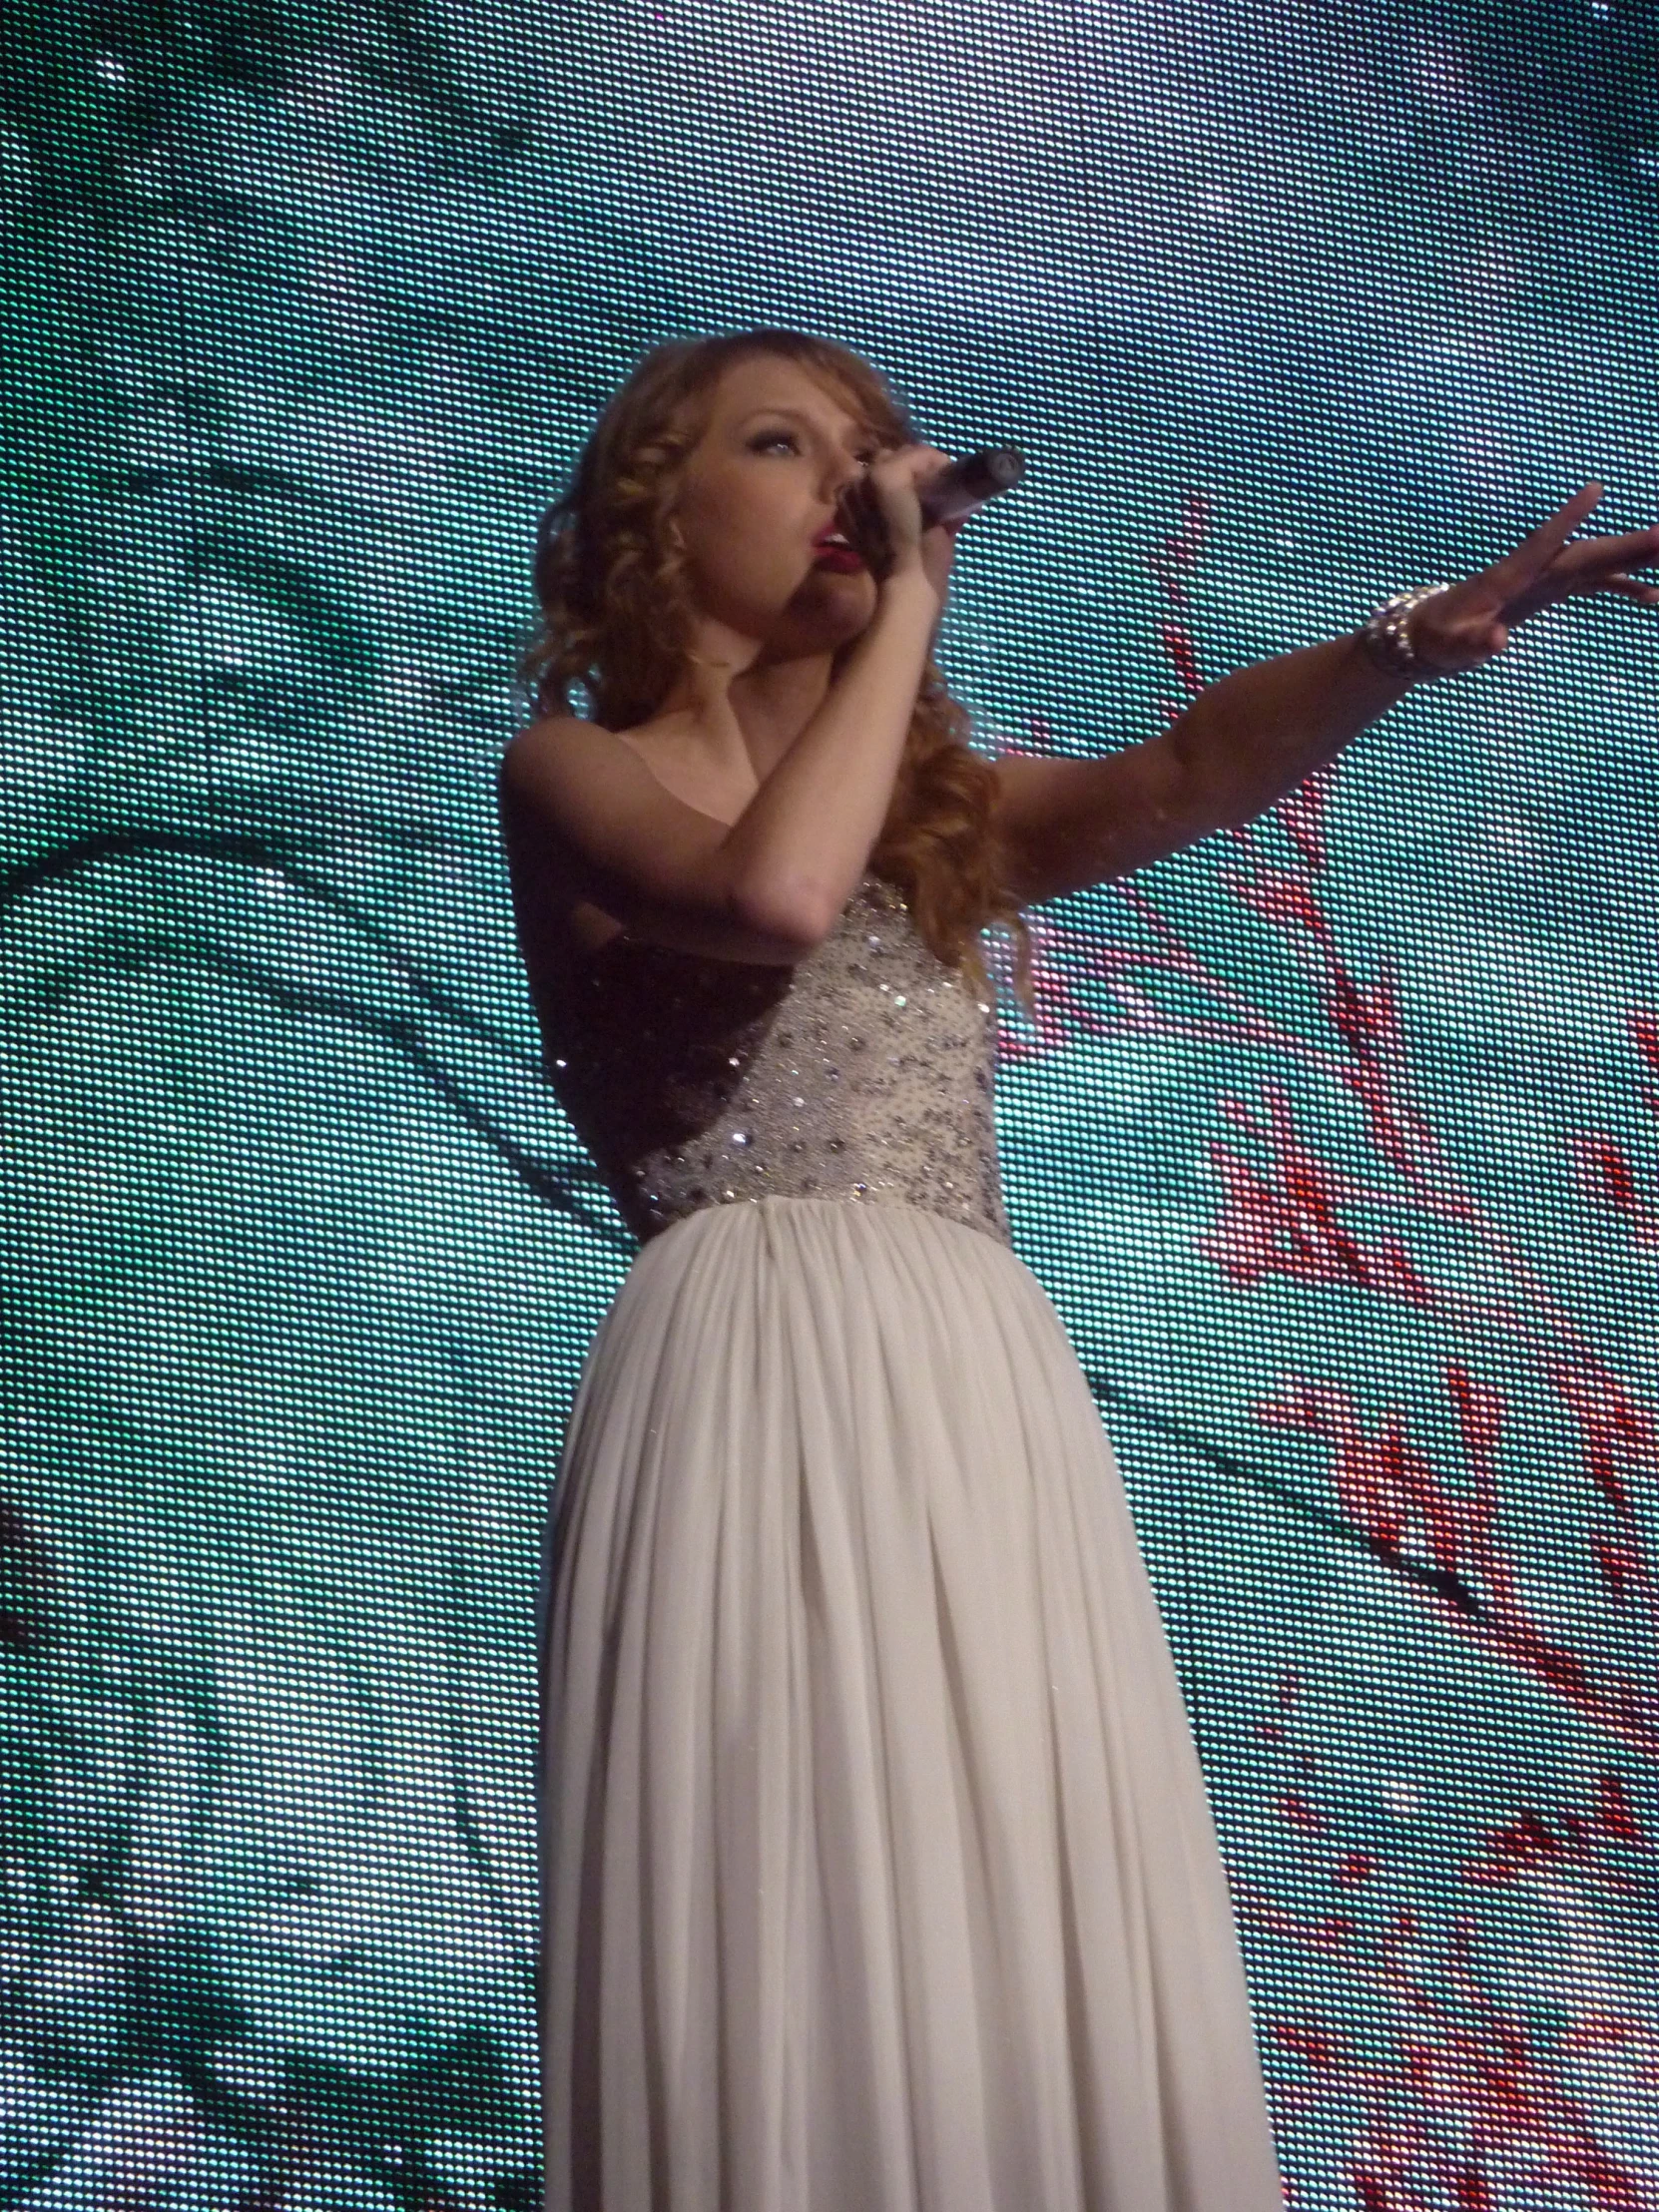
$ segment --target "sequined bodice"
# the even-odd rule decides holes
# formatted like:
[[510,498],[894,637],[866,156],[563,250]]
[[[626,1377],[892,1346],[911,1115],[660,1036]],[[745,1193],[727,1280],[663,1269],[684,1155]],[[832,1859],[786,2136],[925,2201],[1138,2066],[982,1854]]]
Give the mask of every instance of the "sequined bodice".
[[778,1194],[920,1206],[1012,1242],[1001,1193],[993,1121],[994,1011],[921,938],[897,889],[867,874],[829,936],[793,968],[711,959],[621,936],[560,964],[558,977],[542,977],[537,996],[549,1078],[577,1134],[599,1167],[624,1218],[644,1241],[703,1207]]

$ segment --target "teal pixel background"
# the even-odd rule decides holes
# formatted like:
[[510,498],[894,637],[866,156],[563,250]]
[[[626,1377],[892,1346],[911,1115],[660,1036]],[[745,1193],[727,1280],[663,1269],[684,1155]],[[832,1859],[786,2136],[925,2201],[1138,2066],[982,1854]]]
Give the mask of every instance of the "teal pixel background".
[[[936,444],[1018,443],[1030,480],[964,536],[942,658],[985,743],[1094,753],[1152,735],[1175,695],[1154,557],[1197,492],[1214,511],[1184,616],[1207,676],[1351,629],[1385,591],[1481,565],[1592,476],[1609,487],[1596,529],[1654,522],[1655,31],[1626,0],[1453,6],[767,4],[66,5],[14,8],[0,102],[5,247],[0,1056],[6,1311],[0,1342],[0,2200],[11,2206],[532,2206],[535,2202],[534,1594],[539,1527],[580,1363],[631,1247],[540,1077],[493,820],[536,519],[631,360],[658,338],[767,320],[829,332],[888,370]],[[1331,1011],[1288,931],[1239,899],[1242,847],[1218,837],[1134,880],[1236,1000],[1158,987],[1138,1018],[1094,985],[1039,1038],[1010,1013],[997,1101],[1015,1239],[1059,1305],[1116,1438],[1196,1725],[1236,1891],[1292,2201],[1308,2208],[1639,2208],[1659,2204],[1659,1702],[1654,1631],[1659,1195],[1640,1014],[1656,1005],[1654,618],[1610,602],[1552,610],[1483,673],[1413,694],[1346,755],[1331,793],[1320,907],[1354,976],[1396,978],[1402,1081],[1489,1233],[1418,1207],[1377,1166],[1344,1085],[1265,1039],[1265,1024],[1328,1051]],[[1403,1240],[1430,1301],[1281,1269],[1246,1284],[1217,1261],[1222,1144],[1277,1079],[1311,1153],[1393,1195],[1354,1220]],[[1502,1396],[1494,1558],[1447,1568],[1415,1508],[1385,1545],[1319,1436],[1258,1413],[1302,1388],[1346,1389],[1366,1434],[1397,1431],[1466,1500],[1448,1361]],[[1045,909],[1059,957],[1148,942],[1146,920],[1108,888]],[[1595,1453],[1562,1393],[1561,1370],[1617,1379],[1624,1423]]]

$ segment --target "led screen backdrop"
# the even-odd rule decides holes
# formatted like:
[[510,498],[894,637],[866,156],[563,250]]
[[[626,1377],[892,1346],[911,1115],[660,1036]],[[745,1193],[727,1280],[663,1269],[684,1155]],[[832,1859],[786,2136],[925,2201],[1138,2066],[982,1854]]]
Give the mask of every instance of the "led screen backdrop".
[[[1196,682],[1354,626],[1388,589],[1467,573],[1593,477],[1606,530],[1655,521],[1656,40],[1638,0],[1353,0],[1348,6],[941,0],[69,0],[10,12],[0,160],[6,274],[3,1013],[5,1320],[0,1438],[0,2195],[22,2208],[534,2205],[533,1604],[539,1527],[580,1361],[631,1249],[538,1075],[492,812],[534,528],[608,390],[656,338],[768,320],[830,332],[888,370],[936,444],[1019,443],[1029,482],[966,534],[942,657],[987,747],[1093,753],[1151,735]],[[1271,821],[1041,912],[1042,1024],[1006,1014],[997,1102],[1017,1244],[1057,1301],[1116,1437],[1197,1729],[1236,1892],[1292,2197],[1304,2208],[1638,2208],[1659,2203],[1659,1816],[1654,1547],[1659,1538],[1657,622],[1612,601],[1552,611],[1483,673],[1415,693]]]

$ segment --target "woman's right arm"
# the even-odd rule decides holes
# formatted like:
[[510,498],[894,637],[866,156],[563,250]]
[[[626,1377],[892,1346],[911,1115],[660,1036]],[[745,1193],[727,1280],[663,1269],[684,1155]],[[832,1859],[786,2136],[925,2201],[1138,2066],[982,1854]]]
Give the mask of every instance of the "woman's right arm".
[[856,887],[884,824],[941,601],[920,568],[895,572],[883,582],[875,614],[813,716],[763,782],[729,834],[728,844],[748,912],[759,927],[812,946],[830,930]]
[[857,886],[886,817],[918,689],[941,610],[955,533],[943,528],[922,533],[913,484],[944,458],[927,448],[909,448],[878,460],[868,477],[892,553],[873,616],[813,716],[730,828],[683,804],[661,786],[630,747],[594,725],[569,717],[531,725],[508,748],[499,772],[504,830],[524,860],[557,876],[564,889],[615,916],[636,936],[699,953],[769,964],[792,964],[824,939]]

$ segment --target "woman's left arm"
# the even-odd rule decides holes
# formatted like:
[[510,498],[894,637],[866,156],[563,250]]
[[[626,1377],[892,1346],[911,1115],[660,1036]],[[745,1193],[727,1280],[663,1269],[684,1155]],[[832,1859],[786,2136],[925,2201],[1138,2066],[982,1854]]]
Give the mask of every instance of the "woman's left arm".
[[1010,889],[1022,905],[1037,903],[1141,867],[1213,830],[1251,821],[1332,757],[1421,678],[1477,668],[1502,650],[1517,623],[1564,598],[1608,592],[1659,607],[1659,587],[1627,574],[1630,568],[1659,564],[1659,529],[1566,543],[1601,495],[1601,486],[1589,484],[1506,556],[1477,576],[1419,601],[1410,613],[1409,642],[1418,673],[1409,675],[1380,664],[1357,634],[1310,647],[1232,673],[1203,691],[1161,737],[1092,762],[1008,755],[998,761],[999,804]]

